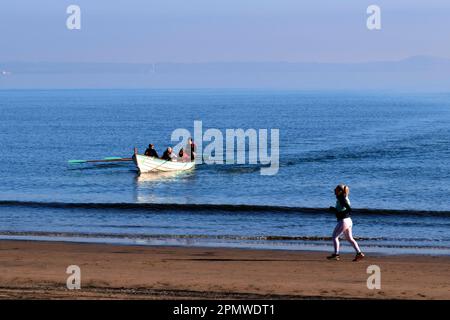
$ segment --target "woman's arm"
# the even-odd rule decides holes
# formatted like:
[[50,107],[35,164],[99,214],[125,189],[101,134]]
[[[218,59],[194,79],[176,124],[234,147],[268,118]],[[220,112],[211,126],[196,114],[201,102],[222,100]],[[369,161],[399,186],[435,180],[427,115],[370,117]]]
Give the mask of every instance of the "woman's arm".
[[345,199],[344,197],[343,206],[346,210],[346,212],[351,212],[352,210],[352,209],[346,197]]

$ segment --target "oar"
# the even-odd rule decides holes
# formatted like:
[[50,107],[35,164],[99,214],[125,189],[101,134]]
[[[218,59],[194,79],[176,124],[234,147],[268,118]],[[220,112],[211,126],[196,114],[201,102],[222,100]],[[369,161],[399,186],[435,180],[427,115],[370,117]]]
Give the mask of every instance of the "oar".
[[107,157],[103,159],[93,160],[69,160],[68,163],[71,164],[92,163],[107,162],[120,162],[133,161],[133,159],[131,158],[112,157]]

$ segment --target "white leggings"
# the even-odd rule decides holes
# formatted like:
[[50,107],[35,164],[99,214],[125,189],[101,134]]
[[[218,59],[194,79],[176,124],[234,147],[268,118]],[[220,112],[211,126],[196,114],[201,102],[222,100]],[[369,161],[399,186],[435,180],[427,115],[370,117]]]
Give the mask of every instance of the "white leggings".
[[353,224],[351,218],[345,218],[337,223],[332,236],[334,245],[335,253],[335,254],[339,254],[340,245],[339,238],[341,234],[344,234],[347,240],[351,243],[353,247],[358,253],[361,252],[359,247],[352,235],[352,228]]

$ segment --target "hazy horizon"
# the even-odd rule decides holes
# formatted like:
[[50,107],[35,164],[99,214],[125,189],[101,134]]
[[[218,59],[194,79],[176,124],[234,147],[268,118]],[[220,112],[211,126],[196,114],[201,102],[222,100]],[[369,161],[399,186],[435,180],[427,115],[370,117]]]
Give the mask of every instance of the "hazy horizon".
[[232,88],[255,89],[259,88],[315,90],[401,90],[450,91],[450,59],[417,56],[395,61],[356,63],[309,63],[263,62],[183,63],[155,63],[151,64],[127,63],[54,63],[50,62],[40,63],[26,63],[20,62],[0,63],[0,89],[31,88],[55,89],[62,88],[125,88]]
[[171,61],[167,60],[155,61],[134,61],[136,62],[118,61],[113,62],[96,60],[86,61],[79,61],[75,60],[71,61],[60,61],[42,60],[38,61],[22,60],[0,60],[0,65],[15,63],[38,64],[119,64],[140,65],[163,64],[189,64],[193,65],[198,64],[218,64],[241,63],[249,64],[272,63],[304,64],[338,64],[345,65],[373,63],[396,62],[400,62],[406,60],[418,58],[444,60],[448,60],[450,63],[450,57],[433,55],[419,54],[414,54],[398,58],[392,59],[378,59],[355,61],[323,61],[301,60],[294,60],[290,61],[284,60],[254,60],[250,61],[242,60],[217,60],[193,62],[185,61]]

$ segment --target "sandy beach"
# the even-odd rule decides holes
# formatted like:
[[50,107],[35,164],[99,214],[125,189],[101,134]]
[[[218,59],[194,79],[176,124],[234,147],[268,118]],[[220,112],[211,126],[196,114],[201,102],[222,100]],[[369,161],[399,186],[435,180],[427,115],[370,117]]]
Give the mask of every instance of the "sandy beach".
[[[382,299],[450,299],[450,257],[414,256],[369,256],[363,261],[354,264],[350,255],[344,255],[341,261],[326,261],[324,253],[290,251],[202,248],[123,246],[100,244],[87,244],[54,242],[0,241],[0,299],[208,299],[319,299],[326,298],[349,299],[359,298]],[[66,286],[66,268],[70,265],[78,265],[81,269],[81,290],[68,290]],[[378,265],[381,269],[381,290],[368,290],[366,283],[368,276],[366,270],[369,265]]]

